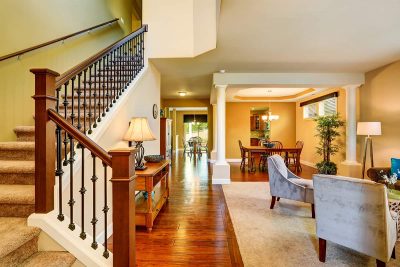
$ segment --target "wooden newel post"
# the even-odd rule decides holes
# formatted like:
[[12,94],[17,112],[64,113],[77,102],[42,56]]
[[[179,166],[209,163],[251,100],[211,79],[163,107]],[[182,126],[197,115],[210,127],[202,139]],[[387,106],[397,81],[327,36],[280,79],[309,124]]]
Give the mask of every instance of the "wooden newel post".
[[33,69],[29,70],[35,75],[35,94],[33,97],[35,101],[35,213],[48,213],[54,209],[54,195],[55,173],[55,124],[49,121],[48,112],[46,111],[50,108],[55,108],[56,99],[55,96],[55,79],[59,74],[48,69]]
[[113,266],[118,267],[132,267],[136,266],[136,261],[135,250],[136,246],[135,241],[135,161],[135,154],[136,150],[133,148],[127,148],[112,150],[108,153],[112,156],[112,196],[113,203],[112,205],[113,221]]

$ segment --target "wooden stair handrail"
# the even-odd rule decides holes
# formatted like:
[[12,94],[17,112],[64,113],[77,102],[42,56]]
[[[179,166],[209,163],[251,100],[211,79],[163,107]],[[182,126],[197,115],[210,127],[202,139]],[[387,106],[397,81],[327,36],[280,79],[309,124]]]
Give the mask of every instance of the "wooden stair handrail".
[[83,30],[67,35],[60,37],[44,43],[37,45],[12,53],[0,57],[0,61],[1,61],[30,52],[37,49],[62,41],[81,34],[98,28],[107,25],[117,22],[120,19],[116,18],[100,24],[99,24]]
[[92,153],[99,158],[106,164],[109,166],[112,166],[111,156],[102,148],[89,138],[81,132],[75,127],[61,116],[53,109],[48,109],[48,115],[50,120],[51,120],[59,126],[76,140],[86,148]]
[[56,88],[58,88],[75,76],[95,62],[105,55],[109,53],[111,51],[117,48],[123,44],[127,41],[144,32],[147,32],[147,25],[143,25],[141,28],[136,31],[131,33],[125,37],[118,41],[105,48],[79,64],[63,73],[57,80],[56,78]]

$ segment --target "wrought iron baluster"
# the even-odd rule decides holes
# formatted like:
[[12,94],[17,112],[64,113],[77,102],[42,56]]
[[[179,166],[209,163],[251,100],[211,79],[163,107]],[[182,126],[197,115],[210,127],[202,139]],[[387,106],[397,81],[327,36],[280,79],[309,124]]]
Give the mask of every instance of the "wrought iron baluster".
[[93,216],[91,222],[93,230],[93,235],[92,233],[93,240],[91,246],[93,249],[97,249],[98,245],[97,241],[96,240],[96,226],[98,219],[97,221],[96,214],[96,182],[98,178],[97,179],[96,172],[96,157],[92,152],[93,166],[93,175],[91,179],[93,187],[93,201],[92,199],[93,205]]
[[107,184],[108,180],[107,175],[107,166],[103,161],[104,173],[104,207],[102,211],[104,212],[104,218],[105,222],[104,225],[104,230],[105,234],[104,235],[104,250],[103,255],[106,259],[107,258],[109,257],[109,253],[107,247],[107,225],[108,227],[107,220],[107,216],[109,209],[107,202]]
[[106,87],[106,78],[104,70],[105,70],[105,62],[106,57],[103,57],[103,64],[102,81],[102,116],[103,118],[106,114],[105,115],[106,104],[105,100],[106,92],[105,93]]
[[121,86],[119,76],[120,78],[120,72],[121,74],[123,70],[122,65],[120,60],[117,59],[121,57],[121,48],[119,48],[121,47],[117,48],[118,54],[117,54],[118,56],[116,60],[116,62],[118,66],[118,74],[115,78],[117,83],[117,94],[116,99],[119,99],[120,91],[121,93],[120,89],[121,91]]
[[[58,206],[59,204],[58,211],[59,209],[58,216],[57,215],[58,220],[62,221],[64,220],[64,216],[62,212],[62,178],[64,171],[63,173],[62,164],[62,141],[61,132],[62,130],[60,126],[56,125],[56,167],[57,165],[56,172],[56,176],[58,176]],[[56,105],[56,109],[57,113],[59,113],[60,103],[60,93],[61,87],[60,87],[56,89],[56,99],[57,97]]]
[[78,98],[78,112],[77,121],[78,121],[77,125],[77,129],[80,130],[82,128],[81,121],[81,96],[82,92],[81,87],[81,78],[82,72],[78,74],[78,88],[77,92]]
[[85,184],[85,178],[84,180],[85,174],[85,155],[84,151],[85,147],[81,144],[79,144],[79,148],[81,149],[82,160],[81,175],[81,187],[79,193],[80,191],[81,197],[81,229],[80,238],[82,239],[86,239],[85,226],[84,224],[85,220],[84,221],[85,216],[84,212],[85,208],[85,194],[87,190],[86,191]]
[[73,77],[71,80],[71,92],[72,96],[71,101],[72,103],[71,108],[72,106],[70,118],[71,118],[71,124],[74,125],[74,121],[75,117],[74,110],[75,101],[74,96],[75,98],[75,89],[74,87],[75,83],[75,79],[77,78]]
[[140,54],[141,52],[141,68],[139,69],[143,69],[144,65],[144,33],[141,33],[140,36],[141,50]]
[[[64,108],[64,118],[67,119],[67,111],[69,103],[68,100],[68,83],[67,81],[64,85],[64,100],[63,104]],[[68,153],[67,149],[68,143],[68,136],[66,132],[64,130],[64,138],[63,142],[64,146],[64,155],[63,166],[67,166],[68,164]]]
[[88,134],[91,134],[92,132],[92,119],[93,115],[92,110],[92,73],[93,65],[89,66],[89,105],[89,111],[88,115],[89,127]]
[[[100,75],[96,75],[98,76],[98,80],[96,84],[96,90],[98,93],[97,110],[98,108],[97,122],[100,122],[101,120],[101,93],[100,95],[101,89],[101,77]],[[99,70],[101,70],[102,59],[100,58],[98,62],[99,62]]]
[[97,106],[97,86],[96,79],[98,75],[96,77],[97,69],[97,62],[95,62],[94,65],[94,90],[93,94],[94,102],[93,108],[94,110],[93,119],[94,125],[93,123],[93,128],[96,128],[97,126],[96,108]]
[[87,105],[86,90],[87,90],[86,88],[87,80],[86,82],[87,73],[87,69],[85,69],[84,72],[84,97],[83,110],[84,108],[83,115],[83,125],[84,131],[83,131],[86,135],[86,109]]
[[[108,77],[107,78],[106,99],[107,99],[106,106],[106,112],[110,111],[109,110],[110,105],[109,101],[110,95],[110,81],[111,77],[109,75],[109,69],[107,68],[106,70],[106,67],[103,71],[104,76]],[[106,59],[107,63],[107,67],[109,63],[109,54],[107,54]]]
[[73,221],[73,207],[75,203],[73,196],[73,192],[74,174],[73,165],[75,160],[74,159],[74,140],[73,136],[69,135],[70,145],[70,156],[69,160],[70,170],[70,198],[68,202],[68,204],[70,207],[70,222],[68,228],[73,231],[75,229],[75,225]]

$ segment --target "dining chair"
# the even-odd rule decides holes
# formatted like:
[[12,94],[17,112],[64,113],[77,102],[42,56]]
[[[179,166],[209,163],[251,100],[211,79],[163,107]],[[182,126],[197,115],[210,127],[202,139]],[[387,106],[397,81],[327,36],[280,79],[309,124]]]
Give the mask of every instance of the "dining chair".
[[290,166],[291,161],[293,158],[293,163],[296,168],[296,170],[302,171],[302,168],[300,162],[297,162],[297,159],[300,159],[300,157],[302,150],[304,146],[304,142],[302,140],[298,140],[296,143],[295,147],[302,149],[298,152],[294,153],[290,153],[288,159],[288,165]]
[[253,166],[254,162],[254,159],[253,154],[250,160],[249,158],[248,157],[248,151],[245,150],[242,144],[241,140],[238,140],[240,150],[241,154],[241,159],[240,170],[243,171],[245,170],[246,162],[246,158],[249,161],[251,161],[252,164],[249,164]]
[[[266,170],[268,170],[267,165],[267,160],[269,156],[274,155],[280,155],[281,157],[281,152],[267,152],[269,153],[265,153],[261,154],[259,164],[259,170],[261,171],[265,169]],[[270,147],[273,148],[282,149],[283,147],[283,146],[282,142],[278,141],[270,141],[269,144],[271,144]]]

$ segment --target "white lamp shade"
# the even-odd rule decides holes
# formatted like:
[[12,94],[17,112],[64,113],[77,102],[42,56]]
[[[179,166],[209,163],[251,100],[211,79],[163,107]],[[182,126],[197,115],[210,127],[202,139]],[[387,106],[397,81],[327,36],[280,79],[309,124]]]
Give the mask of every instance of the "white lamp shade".
[[128,141],[136,141],[134,142],[149,141],[156,140],[156,139],[149,126],[147,118],[143,117],[138,117],[131,120],[129,128],[124,137],[123,140]]
[[365,135],[369,136],[374,135],[381,135],[381,122],[358,122],[357,127],[357,135]]

